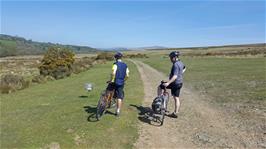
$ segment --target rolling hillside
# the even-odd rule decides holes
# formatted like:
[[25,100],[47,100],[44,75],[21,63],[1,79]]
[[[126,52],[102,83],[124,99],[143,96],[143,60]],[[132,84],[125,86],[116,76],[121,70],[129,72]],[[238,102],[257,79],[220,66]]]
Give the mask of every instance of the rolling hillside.
[[26,39],[21,37],[13,36],[8,35],[0,34],[0,57],[10,56],[23,55],[32,55],[43,54],[49,47],[53,46],[57,46],[71,49],[72,50],[76,53],[90,53],[95,52],[98,50],[97,49],[85,46],[65,45],[52,43],[38,42]]

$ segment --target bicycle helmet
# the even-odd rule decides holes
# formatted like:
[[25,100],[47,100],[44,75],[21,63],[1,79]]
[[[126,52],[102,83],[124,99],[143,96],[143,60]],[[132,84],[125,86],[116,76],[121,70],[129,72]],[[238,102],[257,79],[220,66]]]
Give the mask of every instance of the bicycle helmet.
[[179,51],[174,51],[170,53],[169,56],[169,57],[173,58],[174,57],[179,57],[180,53]]
[[123,54],[121,52],[117,52],[114,56],[114,58],[119,59],[123,57]]

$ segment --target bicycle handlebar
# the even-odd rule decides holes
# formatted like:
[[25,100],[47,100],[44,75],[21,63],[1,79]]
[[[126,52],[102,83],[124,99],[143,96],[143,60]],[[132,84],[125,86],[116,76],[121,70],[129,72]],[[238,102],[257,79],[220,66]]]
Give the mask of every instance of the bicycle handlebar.
[[167,83],[167,81],[162,80],[160,85],[163,90],[166,90],[166,87],[162,84]]
[[162,79],[161,84],[166,83],[168,82],[163,80]]

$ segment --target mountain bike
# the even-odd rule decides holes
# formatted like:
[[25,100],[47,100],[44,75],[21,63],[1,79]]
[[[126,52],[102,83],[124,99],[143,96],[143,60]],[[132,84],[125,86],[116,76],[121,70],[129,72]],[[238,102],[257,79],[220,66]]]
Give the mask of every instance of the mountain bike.
[[114,107],[116,104],[116,97],[114,85],[113,83],[108,81],[109,82],[105,82],[108,84],[106,88],[101,94],[100,98],[98,102],[96,114],[96,119],[99,120],[100,120],[100,119],[106,111],[108,107],[109,108]]
[[158,122],[159,122],[161,126],[163,125],[165,116],[168,111],[167,110],[168,103],[169,99],[169,93],[167,91],[165,86],[164,88],[163,84],[167,82],[164,81],[161,81],[160,87],[161,85],[163,90],[163,91],[161,95],[157,96],[154,100],[152,104],[153,114],[153,119],[154,117],[153,121]]

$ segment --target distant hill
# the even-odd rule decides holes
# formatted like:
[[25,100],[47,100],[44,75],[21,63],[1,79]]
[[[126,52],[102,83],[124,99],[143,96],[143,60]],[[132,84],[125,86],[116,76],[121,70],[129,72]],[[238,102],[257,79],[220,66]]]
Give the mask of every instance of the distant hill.
[[114,47],[112,48],[99,48],[100,50],[105,51],[127,51],[130,49],[123,47]]
[[162,49],[167,49],[167,47],[159,46],[151,46],[149,47],[140,47],[130,49],[132,50],[150,50],[153,49],[151,50]]
[[54,46],[58,46],[64,48],[68,48],[72,50],[73,52],[78,53],[90,53],[98,51],[97,49],[86,46],[67,45],[51,43],[49,41],[48,43],[42,42],[38,42],[30,40],[28,40],[22,37],[12,36],[8,35],[0,34],[0,57],[10,56],[23,55],[35,55],[42,54],[46,51],[47,51],[49,47]]
[[249,44],[233,45],[227,45],[211,46],[195,47],[185,47],[169,48],[159,48],[161,47],[155,48],[149,48],[144,50],[186,50],[184,49],[193,50],[204,50],[208,49],[223,48],[237,48],[246,47],[244,48],[249,47],[263,47],[265,48],[266,43],[255,43],[253,44]]
[[132,51],[139,50],[143,50],[158,49],[165,49],[168,47],[158,46],[152,46],[148,47],[137,47],[131,48],[133,47],[129,48],[131,47],[120,47],[106,48],[99,48],[100,50],[109,51],[130,51],[134,50]]

